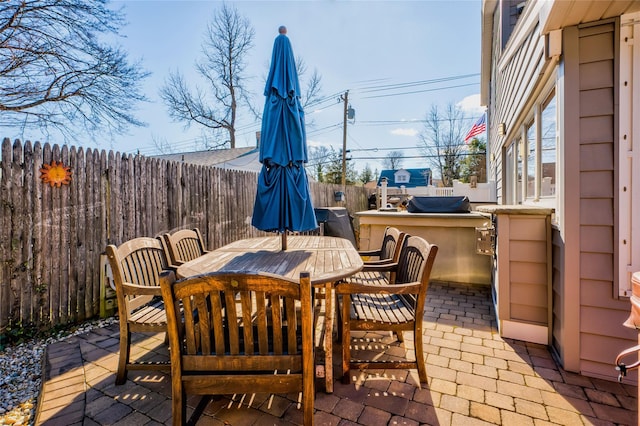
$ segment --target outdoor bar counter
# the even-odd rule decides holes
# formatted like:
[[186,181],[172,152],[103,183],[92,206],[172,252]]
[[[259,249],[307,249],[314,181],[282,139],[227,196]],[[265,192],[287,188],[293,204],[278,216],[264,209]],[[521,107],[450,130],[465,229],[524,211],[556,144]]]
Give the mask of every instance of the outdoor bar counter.
[[490,256],[476,254],[476,228],[488,227],[491,222],[490,217],[473,211],[466,213],[409,213],[403,210],[398,211],[370,210],[355,213],[359,223],[359,238],[360,250],[371,250],[379,248],[385,228],[389,226],[396,227],[404,232],[425,238],[428,242],[437,244],[439,249],[431,275],[431,279],[441,281],[449,281],[462,283],[491,284],[492,265]]

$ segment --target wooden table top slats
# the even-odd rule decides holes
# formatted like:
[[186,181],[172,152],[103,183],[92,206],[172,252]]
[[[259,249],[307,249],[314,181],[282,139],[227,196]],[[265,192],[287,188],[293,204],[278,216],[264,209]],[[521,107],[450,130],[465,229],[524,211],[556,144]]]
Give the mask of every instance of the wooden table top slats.
[[237,271],[270,273],[293,279],[298,279],[300,273],[307,270],[311,275],[312,284],[316,285],[334,282],[352,275],[361,270],[363,264],[361,258],[349,240],[335,237],[317,236],[294,236],[287,237],[287,250],[281,251],[281,237],[264,237],[239,240],[185,263],[179,267],[177,273],[180,278],[215,271],[233,272]]

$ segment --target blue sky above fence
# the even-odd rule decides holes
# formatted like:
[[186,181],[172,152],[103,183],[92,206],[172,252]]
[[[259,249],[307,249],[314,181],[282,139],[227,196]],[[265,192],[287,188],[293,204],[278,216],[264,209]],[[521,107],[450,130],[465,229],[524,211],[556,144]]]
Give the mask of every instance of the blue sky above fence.
[[[383,158],[393,149],[400,150],[405,157],[403,166],[407,168],[426,167],[416,148],[426,114],[432,104],[460,103],[468,114],[470,128],[480,115],[479,96],[481,0],[425,1],[244,1],[228,2],[239,10],[255,27],[255,46],[247,60],[254,103],[261,111],[264,101],[262,93],[274,39],[279,25],[286,25],[296,55],[304,58],[309,74],[316,68],[322,77],[324,102],[307,111],[308,146],[328,146],[340,151],[343,141],[343,104],[339,96],[349,89],[349,104],[355,111],[355,119],[348,122],[347,146],[359,171],[368,163],[372,170],[382,170]],[[171,71],[179,70],[193,83],[199,82],[194,70],[194,62],[199,59],[204,32],[215,11],[223,3],[216,1],[138,1],[114,2],[115,7],[123,5],[129,23],[121,32],[127,37],[120,41],[133,60],[141,59],[143,66],[153,73],[143,86],[151,102],[140,106],[138,117],[149,124],[113,141],[105,139],[86,144],[125,152],[158,153],[155,141],[165,141],[176,151],[192,151],[200,147],[201,130],[195,126],[185,129],[183,124],[172,122],[158,92]],[[255,145],[255,133],[261,125],[244,114],[237,127],[237,147]],[[27,132],[8,136],[36,140],[40,135]]]

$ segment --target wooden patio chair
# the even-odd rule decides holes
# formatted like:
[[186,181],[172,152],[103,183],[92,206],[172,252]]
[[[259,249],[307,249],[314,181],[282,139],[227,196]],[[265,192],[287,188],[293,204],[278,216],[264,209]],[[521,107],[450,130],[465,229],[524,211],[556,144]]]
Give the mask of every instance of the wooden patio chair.
[[192,260],[208,252],[205,246],[202,235],[198,228],[191,229],[179,230],[172,234],[167,233],[162,236],[162,240],[165,247],[171,267],[177,267],[188,261]]
[[130,358],[131,332],[166,332],[166,317],[159,282],[159,277],[161,272],[168,269],[168,263],[163,246],[159,238],[141,237],[127,241],[118,247],[114,245],[107,245],[106,252],[112,272],[117,297],[120,334],[119,357],[116,379],[118,385],[125,383],[129,369],[149,370],[170,370],[170,365],[166,363],[132,362]]
[[[359,272],[344,280],[358,283],[375,284],[380,282],[385,283],[395,279],[394,275],[397,264],[402,247],[408,235],[394,227],[387,226],[384,232],[380,248],[373,250],[363,251],[359,251],[360,256],[374,256],[378,258],[374,260],[365,260],[363,269]],[[336,305],[338,321],[340,321],[341,316],[340,307]],[[341,329],[339,326],[338,331],[338,338],[341,339]],[[402,341],[402,335],[400,332],[397,337]]]
[[[417,236],[410,236],[404,241],[397,263],[374,266],[381,271],[385,269],[389,272],[395,272],[391,281],[387,275],[381,274],[362,277],[355,276],[336,285],[335,290],[341,301],[342,372],[343,382],[349,383],[351,379],[350,368],[406,369],[415,368],[418,372],[420,381],[424,383],[427,379],[424,361],[422,327],[424,308],[431,270],[437,253],[438,247]],[[351,331],[377,331],[394,331],[400,339],[404,331],[414,331],[414,345],[415,361],[404,360],[400,361],[382,360],[351,360]]]
[[393,262],[397,262],[404,238],[408,235],[394,227],[387,226],[384,232],[380,248],[371,250],[359,251],[359,254],[363,257],[378,257],[374,260],[370,259],[364,261],[365,265],[372,264],[381,264]]
[[174,272],[167,272],[161,278],[162,294],[166,304],[171,363],[173,425],[181,425],[187,422],[187,394],[204,395],[191,417],[190,424],[198,419],[212,395],[226,394],[302,392],[303,424],[313,425],[314,385],[314,348],[312,324],[311,282],[309,273],[301,272],[299,281],[264,274],[216,272],[183,279],[176,282]]

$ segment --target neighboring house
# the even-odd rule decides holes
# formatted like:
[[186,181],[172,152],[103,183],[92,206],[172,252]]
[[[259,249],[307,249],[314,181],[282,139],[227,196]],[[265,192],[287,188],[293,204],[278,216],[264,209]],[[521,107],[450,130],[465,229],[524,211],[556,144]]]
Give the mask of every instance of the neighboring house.
[[383,178],[387,178],[387,188],[399,188],[404,187],[408,189],[411,188],[426,188],[429,184],[431,177],[431,170],[428,168],[422,168],[418,169],[381,170],[377,185],[380,186]]
[[640,42],[633,43],[636,35],[640,41],[640,1],[571,0],[524,1],[482,0],[482,54],[481,103],[488,108],[487,144],[491,159],[489,179],[496,181],[498,204],[543,206],[555,209],[551,222],[552,256],[552,323],[551,350],[566,370],[589,376],[615,380],[617,376],[613,363],[619,352],[637,343],[637,332],[622,325],[630,313],[630,274],[640,270],[640,128],[640,96],[637,88],[640,84]]
[[159,158],[174,161],[179,161],[198,165],[213,166],[221,168],[255,172],[259,172],[262,166],[258,159],[259,155],[259,148],[255,147],[242,147],[244,148],[224,149],[179,153],[167,154],[155,156],[155,158]]

